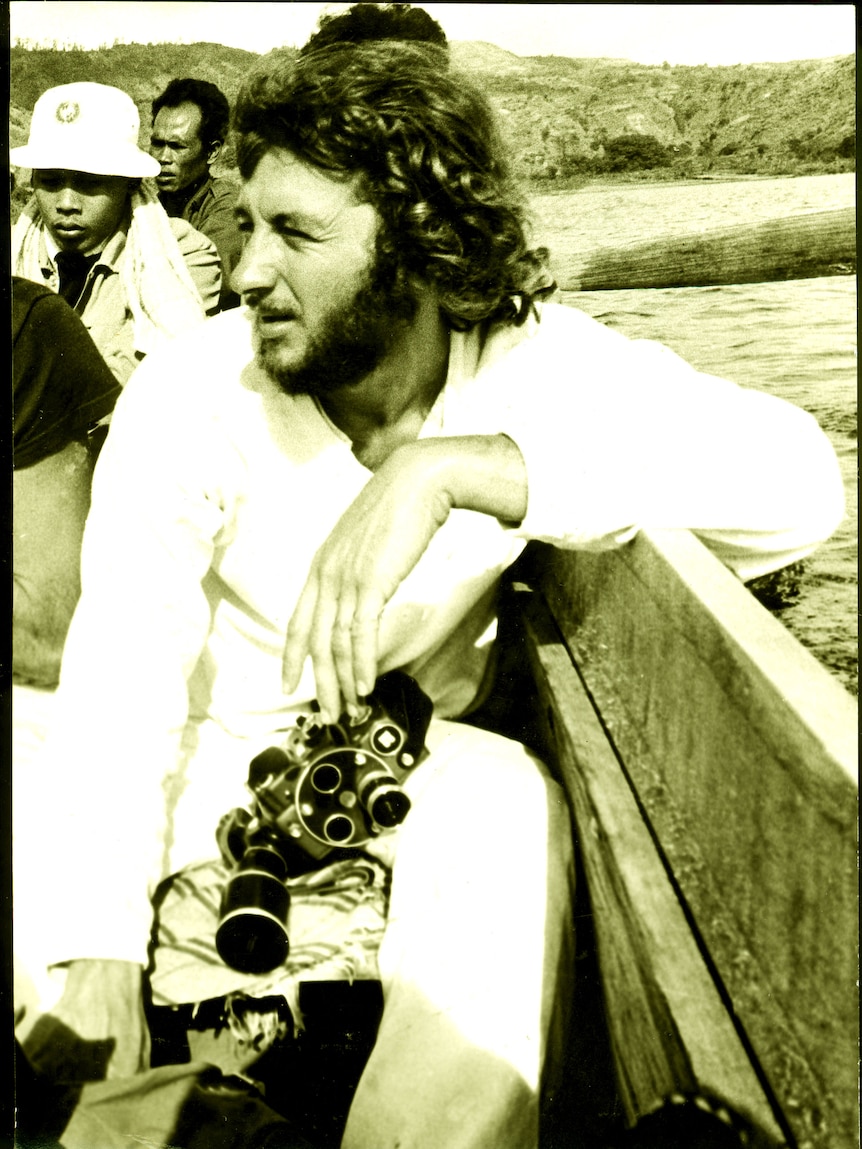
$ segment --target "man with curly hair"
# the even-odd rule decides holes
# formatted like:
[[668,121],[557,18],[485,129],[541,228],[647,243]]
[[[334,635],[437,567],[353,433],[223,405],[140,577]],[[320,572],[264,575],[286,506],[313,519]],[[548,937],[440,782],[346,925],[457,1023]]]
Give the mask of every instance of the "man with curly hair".
[[[295,999],[296,985],[311,977],[380,978],[385,1003],[377,1038],[350,1107],[342,1144],[353,1149],[535,1147],[543,1092],[557,1067],[573,963],[571,837],[563,795],[527,748],[464,722],[488,689],[500,578],[531,538],[567,548],[613,548],[651,525],[695,528],[722,560],[746,578],[793,560],[827,537],[842,514],[842,485],[832,449],[811,416],[779,400],[699,374],[663,347],[629,342],[576,310],[550,303],[545,253],[532,248],[487,102],[434,46],[386,41],[328,46],[252,75],[238,99],[239,225],[245,245],[233,282],[244,303],[143,364],[122,394],[95,482],[83,558],[84,591],[67,640],[58,720],[43,768],[54,798],[40,825],[65,865],[52,873],[38,912],[51,923],[45,963],[66,963],[65,989],[53,1015],[71,1033],[112,1049],[109,1073],[143,1067],[148,1039],[140,1008],[156,886],[159,922],[148,994],[173,1006],[242,991]],[[292,883],[291,954],[282,968],[255,981],[206,958],[216,924],[208,866],[220,816],[244,802],[249,759],[283,737],[316,698],[323,722],[361,714],[378,676],[395,668],[415,678],[435,705],[424,760],[404,782],[412,807],[401,825],[374,838],[362,856],[364,893],[340,881],[357,859],[326,864],[313,875],[329,892],[303,902],[303,877]],[[60,1055],[57,1040],[24,1046],[43,1070]]]
[[360,2],[341,13],[324,13],[320,18],[317,29],[301,49],[302,54],[319,50],[334,43],[357,43],[384,39],[418,41],[436,45],[441,48],[447,48],[447,38],[442,26],[426,12],[407,3],[368,3]]

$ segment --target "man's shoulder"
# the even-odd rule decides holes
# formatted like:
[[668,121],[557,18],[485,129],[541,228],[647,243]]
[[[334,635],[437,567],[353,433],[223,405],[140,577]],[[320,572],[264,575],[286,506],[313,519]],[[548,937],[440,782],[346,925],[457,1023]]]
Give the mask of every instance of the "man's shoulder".
[[170,217],[168,221],[172,232],[183,254],[187,255],[199,251],[209,251],[216,252],[215,244],[203,233],[186,220],[179,217]]
[[522,325],[500,324],[491,328],[485,343],[482,359],[497,359],[519,349],[519,357],[524,355],[545,358],[559,353],[581,357],[593,354],[613,354],[613,350],[631,346],[629,339],[598,321],[576,307],[558,303],[539,303]]
[[521,327],[492,332],[483,349],[480,367],[500,367],[513,378],[528,381],[540,376],[569,386],[575,381],[580,386],[604,389],[610,394],[633,387],[643,390],[653,386],[689,386],[702,376],[700,371],[669,346],[652,339],[630,336],[592,317],[574,305],[547,303],[537,305],[535,312]]
[[217,201],[226,200],[235,200],[239,193],[240,188],[237,180],[233,176],[221,174],[219,175],[211,175],[210,180],[210,187],[212,198]]
[[12,324],[13,340],[24,324],[35,304],[44,299],[56,301],[56,303],[47,302],[44,306],[61,310],[68,305],[48,287],[22,277],[12,276]]
[[174,356],[182,357],[183,361],[194,359],[214,366],[222,362],[227,365],[244,364],[253,356],[253,349],[251,336],[252,328],[244,309],[238,308],[208,318],[171,340],[169,346],[147,358],[154,358],[155,354],[164,355],[166,360]]
[[255,365],[251,326],[242,308],[221,313],[205,320],[148,354],[125,385],[117,407],[123,407],[123,420],[130,433],[137,434],[134,427],[153,428],[168,419],[173,443],[181,442],[184,436],[196,442],[203,441],[204,433],[216,432],[219,438],[233,439],[260,420],[260,371]]
[[[59,349],[70,358],[92,353],[92,358],[103,373],[107,370],[81,318],[66,301],[48,287],[20,277],[12,277],[11,340],[17,352],[26,339],[32,341],[35,352],[47,362],[53,358]],[[89,365],[88,369],[92,374],[93,366]]]
[[536,304],[536,319],[533,329],[534,336],[544,340],[569,338],[574,336],[588,340],[603,343],[610,341],[629,341],[624,337],[574,305],[547,302]]
[[177,396],[186,394],[193,402],[220,403],[229,392],[238,388],[241,375],[254,356],[251,335],[251,327],[243,309],[233,309],[204,320],[150,353],[134,373],[133,379],[143,378],[148,389],[164,389]]
[[240,190],[237,182],[229,176],[219,175],[210,177],[204,187],[202,196],[196,197],[191,206],[192,210],[189,218],[201,222],[212,214],[232,212]]

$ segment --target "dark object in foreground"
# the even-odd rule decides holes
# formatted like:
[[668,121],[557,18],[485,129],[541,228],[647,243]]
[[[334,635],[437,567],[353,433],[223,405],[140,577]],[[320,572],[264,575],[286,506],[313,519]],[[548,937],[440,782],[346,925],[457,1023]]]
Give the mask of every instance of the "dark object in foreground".
[[[229,1020],[227,1000],[205,1002],[195,1006],[152,1008],[149,1019],[153,1038],[153,1065],[209,1063],[231,1081],[239,1074],[287,1124],[285,1128],[298,1138],[297,1144],[322,1149],[336,1149],[340,1145],[353,1096],[376,1039],[383,1008],[382,986],[377,980],[358,980],[352,983],[328,980],[300,983],[298,1004],[303,1023],[299,1030],[290,1025],[289,1031],[258,1051],[239,1039]],[[272,997],[243,1003],[249,1008],[282,1014],[283,998]]]
[[690,1095],[674,1094],[659,1108],[639,1120],[635,1127],[623,1135],[613,1149],[742,1149],[767,1149],[774,1144],[746,1119],[718,1099],[704,1095]]

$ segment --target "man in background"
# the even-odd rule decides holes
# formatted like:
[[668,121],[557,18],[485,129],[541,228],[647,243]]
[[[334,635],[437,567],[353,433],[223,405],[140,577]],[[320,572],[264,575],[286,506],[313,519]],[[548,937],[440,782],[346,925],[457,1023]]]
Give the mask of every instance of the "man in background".
[[233,213],[238,190],[231,180],[213,175],[212,167],[220,156],[227,137],[229,122],[229,103],[217,86],[204,80],[183,78],[172,80],[152,104],[153,124],[149,151],[161,167],[156,179],[160,201],[170,217],[182,218],[211,240],[217,248],[222,266],[222,288],[218,310],[225,310],[239,305],[239,296],[230,290],[230,276],[239,258],[241,244]]
[[139,113],[130,96],[116,87],[88,82],[78,82],[48,89],[35,104],[27,144],[10,150],[11,164],[32,170],[33,199],[25,206],[12,231],[11,258],[12,273],[46,286],[63,297],[78,314],[118,382],[123,385],[141,360],[164,339],[186,332],[216,309],[222,280],[215,246],[183,220],[169,220],[147,178],[155,175],[159,165],[138,147]]

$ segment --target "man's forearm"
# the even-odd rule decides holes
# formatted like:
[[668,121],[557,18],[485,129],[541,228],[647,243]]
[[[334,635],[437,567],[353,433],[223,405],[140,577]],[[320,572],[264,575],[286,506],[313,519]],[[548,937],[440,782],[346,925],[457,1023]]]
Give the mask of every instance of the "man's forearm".
[[413,462],[427,469],[430,480],[446,492],[452,508],[466,509],[490,515],[504,522],[519,523],[526,515],[528,496],[527,472],[521,452],[512,439],[503,434],[434,438],[422,439],[398,449],[401,457],[408,466]]

